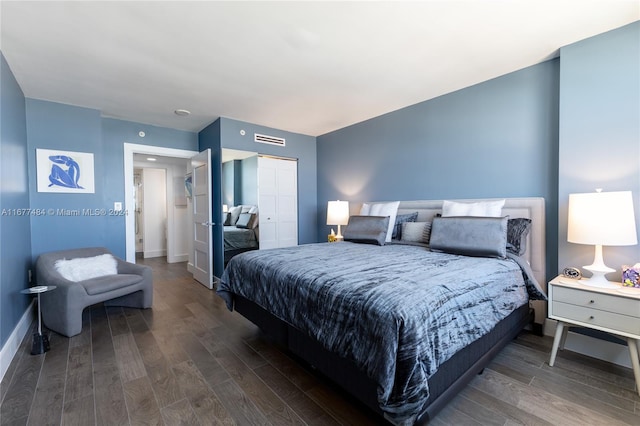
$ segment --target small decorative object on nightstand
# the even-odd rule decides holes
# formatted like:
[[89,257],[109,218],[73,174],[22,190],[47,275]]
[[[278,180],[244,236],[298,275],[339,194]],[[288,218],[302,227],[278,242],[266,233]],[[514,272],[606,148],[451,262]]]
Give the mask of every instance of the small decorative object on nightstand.
[[631,287],[636,288],[640,288],[640,263],[637,263],[633,266],[622,265],[622,282],[623,286]]
[[50,347],[48,336],[42,334],[41,319],[41,310],[40,295],[41,293],[53,290],[57,288],[56,286],[36,286],[21,290],[21,294],[37,295],[38,315],[38,332],[33,334],[33,341],[31,354],[34,355],[41,354],[48,351]]
[[568,267],[563,269],[562,275],[567,278],[574,279],[581,279],[582,275],[579,269],[574,267]]
[[625,288],[619,283],[610,283],[612,288],[602,288],[583,285],[582,281],[567,279],[561,275],[549,282],[548,291],[549,317],[558,321],[549,364],[553,367],[558,349],[563,349],[566,339],[569,326],[580,326],[602,331],[620,336],[627,341],[637,389],[640,394],[640,364],[638,356],[638,341],[640,337],[640,290]]

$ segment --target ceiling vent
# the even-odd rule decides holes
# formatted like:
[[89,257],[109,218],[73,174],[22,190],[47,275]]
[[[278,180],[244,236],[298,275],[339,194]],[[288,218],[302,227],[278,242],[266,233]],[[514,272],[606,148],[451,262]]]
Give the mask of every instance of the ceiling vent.
[[254,142],[263,143],[281,146],[285,146],[285,139],[283,138],[254,133]]

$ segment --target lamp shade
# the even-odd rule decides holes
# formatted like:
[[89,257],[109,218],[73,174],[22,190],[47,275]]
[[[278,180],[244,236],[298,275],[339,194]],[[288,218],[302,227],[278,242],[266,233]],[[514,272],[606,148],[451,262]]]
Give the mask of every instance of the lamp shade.
[[600,192],[573,194],[569,194],[568,221],[568,230],[567,241],[574,243],[607,246],[614,246],[633,245],[637,244],[637,238],[633,203],[631,191],[621,191],[619,192]]
[[329,201],[327,209],[327,225],[347,225],[349,220],[349,206],[348,201],[341,201]]

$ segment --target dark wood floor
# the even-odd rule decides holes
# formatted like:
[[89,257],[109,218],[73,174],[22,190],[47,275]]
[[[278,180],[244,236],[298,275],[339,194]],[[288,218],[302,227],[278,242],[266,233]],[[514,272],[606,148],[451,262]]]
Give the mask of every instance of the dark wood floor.
[[[51,350],[44,355],[30,356],[31,335],[27,336],[0,385],[0,424],[5,425],[110,425],[167,424],[283,425],[296,424],[323,425],[377,425],[381,421],[324,380],[294,361],[272,344],[257,328],[237,314],[228,312],[215,293],[194,282],[187,272],[185,264],[167,264],[162,259],[145,260],[154,270],[155,296],[153,310],[110,308],[98,305],[86,310],[82,334],[69,339],[51,332]],[[525,332],[504,349],[483,374],[476,377],[431,423],[435,425],[612,425],[617,424],[640,425],[639,398],[635,392],[631,370],[565,351],[560,352],[554,368],[547,366],[551,339],[539,337]]]

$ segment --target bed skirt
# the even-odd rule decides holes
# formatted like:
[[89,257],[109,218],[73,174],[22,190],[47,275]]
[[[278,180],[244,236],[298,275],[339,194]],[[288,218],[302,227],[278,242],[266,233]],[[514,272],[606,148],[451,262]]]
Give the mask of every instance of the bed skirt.
[[[271,314],[258,305],[239,295],[234,295],[234,309],[259,327],[280,345],[319,371],[382,417],[383,413],[378,404],[376,383],[359,370],[353,362],[326,350],[314,339]],[[461,350],[439,367],[438,371],[429,379],[430,395],[420,415],[416,424],[425,424],[480,372],[497,354],[505,346],[520,333],[520,331],[533,321],[533,310],[527,305],[523,305],[500,322],[486,335]]]

